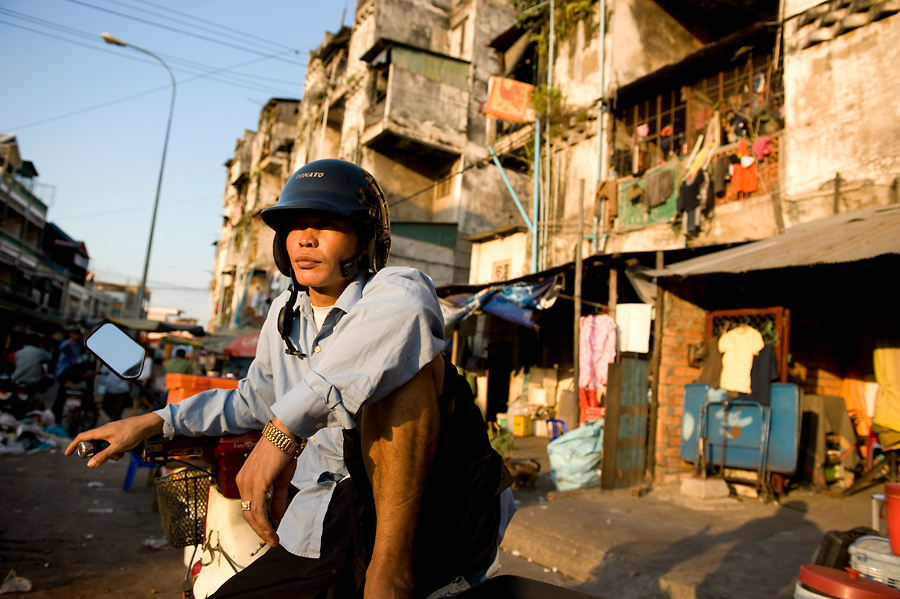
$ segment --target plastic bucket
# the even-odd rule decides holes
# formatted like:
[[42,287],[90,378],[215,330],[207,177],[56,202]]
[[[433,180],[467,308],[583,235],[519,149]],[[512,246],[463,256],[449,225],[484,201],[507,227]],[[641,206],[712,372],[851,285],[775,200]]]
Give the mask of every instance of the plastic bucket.
[[884,508],[885,495],[881,493],[872,494],[872,522],[871,527],[879,532],[879,535],[886,538],[887,536],[887,525],[886,516]]
[[888,536],[890,543],[892,552],[896,555],[900,555],[900,483],[885,483],[885,498],[883,503],[887,518]]

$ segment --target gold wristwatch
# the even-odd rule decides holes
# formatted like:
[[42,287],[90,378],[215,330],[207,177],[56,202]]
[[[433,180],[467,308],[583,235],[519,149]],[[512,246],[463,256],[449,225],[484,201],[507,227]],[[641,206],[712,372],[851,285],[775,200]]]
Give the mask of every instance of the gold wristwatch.
[[275,446],[280,450],[294,459],[298,457],[302,451],[305,443],[299,443],[276,427],[270,420],[264,428],[262,435],[266,438]]

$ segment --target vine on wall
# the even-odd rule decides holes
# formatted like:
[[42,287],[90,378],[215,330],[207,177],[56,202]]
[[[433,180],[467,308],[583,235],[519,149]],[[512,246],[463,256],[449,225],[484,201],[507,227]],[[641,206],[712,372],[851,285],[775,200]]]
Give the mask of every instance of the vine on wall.
[[[575,31],[578,22],[591,18],[595,12],[593,7],[596,0],[554,0],[555,5],[554,16],[554,32],[556,40],[565,38]],[[538,53],[544,55],[548,54],[550,33],[549,4],[540,9],[521,14],[518,19],[518,25],[520,29],[531,31],[531,40],[536,43]],[[522,13],[540,4],[545,0],[509,0],[509,3]]]

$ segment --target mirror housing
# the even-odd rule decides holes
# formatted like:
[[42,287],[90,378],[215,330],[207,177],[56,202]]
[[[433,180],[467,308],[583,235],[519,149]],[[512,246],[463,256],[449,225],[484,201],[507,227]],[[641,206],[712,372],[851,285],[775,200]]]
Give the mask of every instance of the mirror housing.
[[122,379],[135,380],[140,376],[143,367],[145,356],[145,351],[143,347],[123,330],[114,324],[108,322],[103,324],[90,334],[85,340],[86,347],[100,359],[108,368]]

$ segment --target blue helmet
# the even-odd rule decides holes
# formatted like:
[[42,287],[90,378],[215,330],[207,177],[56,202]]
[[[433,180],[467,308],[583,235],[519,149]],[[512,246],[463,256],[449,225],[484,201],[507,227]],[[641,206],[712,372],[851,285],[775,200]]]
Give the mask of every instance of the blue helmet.
[[285,185],[275,205],[262,211],[261,215],[265,223],[275,231],[273,250],[276,265],[282,274],[292,278],[292,269],[286,246],[286,238],[296,210],[313,210],[341,215],[351,220],[360,234],[361,241],[367,241],[367,249],[357,258],[342,265],[342,275],[350,280],[360,272],[370,271],[376,272],[385,266],[390,252],[391,239],[388,207],[383,193],[373,176],[356,164],[336,159],[323,159],[309,163],[294,173]]

